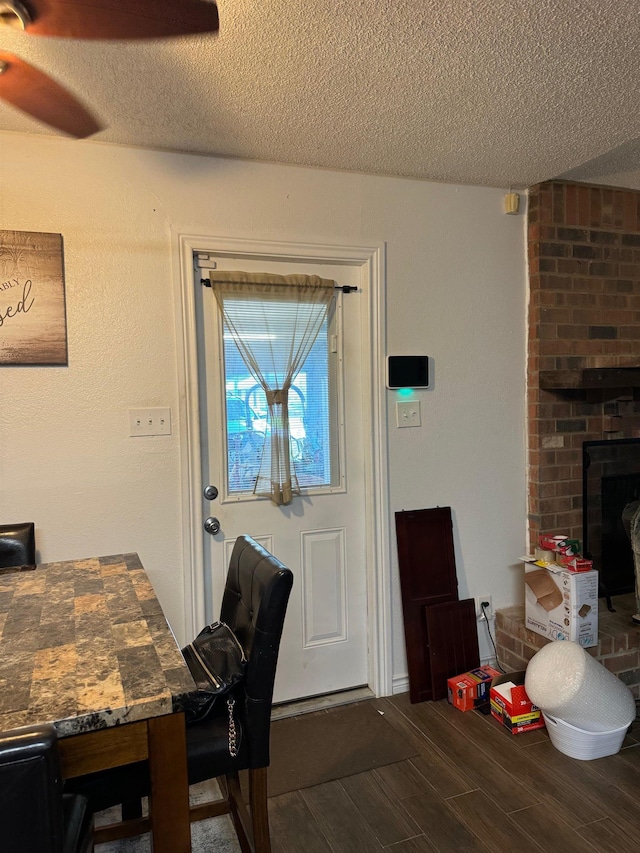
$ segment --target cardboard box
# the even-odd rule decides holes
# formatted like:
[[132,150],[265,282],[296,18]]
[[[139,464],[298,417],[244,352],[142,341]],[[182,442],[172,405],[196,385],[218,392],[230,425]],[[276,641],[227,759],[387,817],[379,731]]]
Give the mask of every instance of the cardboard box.
[[571,640],[586,648],[596,646],[598,641],[598,572],[594,570],[577,572],[555,564],[540,564],[523,557],[525,564],[525,624],[527,628],[553,640]]
[[490,704],[492,716],[504,725],[512,734],[516,734],[541,728],[545,725],[540,709],[529,700],[524,687],[525,671],[513,672],[515,673],[501,674],[493,679],[490,688]]
[[447,680],[448,693],[448,701],[461,711],[471,710],[489,701],[489,693],[491,680],[500,673],[490,666],[485,665]]

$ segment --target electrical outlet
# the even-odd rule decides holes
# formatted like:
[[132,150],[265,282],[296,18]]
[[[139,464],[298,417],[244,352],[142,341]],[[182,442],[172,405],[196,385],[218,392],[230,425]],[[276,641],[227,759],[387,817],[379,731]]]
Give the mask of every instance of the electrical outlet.
[[[485,621],[485,619],[491,620],[493,617],[493,613],[492,596],[488,595],[484,595],[475,597],[476,609],[476,614],[479,621]],[[482,609],[482,603],[488,604]]]

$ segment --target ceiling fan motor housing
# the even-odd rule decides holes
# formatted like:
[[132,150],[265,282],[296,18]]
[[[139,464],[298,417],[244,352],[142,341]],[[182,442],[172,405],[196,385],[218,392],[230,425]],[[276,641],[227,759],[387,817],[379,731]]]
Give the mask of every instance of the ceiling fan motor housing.
[[0,25],[24,30],[33,20],[31,15],[25,6],[17,0],[13,0],[10,2],[0,2]]

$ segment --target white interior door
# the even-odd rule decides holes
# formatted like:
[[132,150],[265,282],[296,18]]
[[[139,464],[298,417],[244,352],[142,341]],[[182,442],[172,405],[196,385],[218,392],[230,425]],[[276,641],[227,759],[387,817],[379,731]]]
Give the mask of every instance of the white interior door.
[[[207,619],[217,619],[230,554],[237,535],[249,534],[294,571],[294,584],[286,619],[279,660],[274,700],[280,702],[333,692],[367,684],[367,597],[365,483],[365,425],[369,419],[364,410],[362,389],[363,293],[337,294],[335,325],[330,331],[329,357],[335,381],[335,418],[332,425],[333,469],[331,485],[303,487],[303,493],[288,506],[278,507],[265,498],[256,498],[249,488],[239,492],[228,453],[239,437],[227,434],[247,429],[247,423],[233,424],[232,406],[248,404],[255,425],[262,419],[256,399],[231,388],[225,370],[223,324],[210,287],[196,287],[199,387],[203,483],[215,486],[219,493],[214,501],[203,500],[203,519],[213,515],[220,521],[220,532],[205,538],[204,570]],[[217,269],[281,274],[304,273],[337,280],[340,285],[361,286],[359,266],[339,263],[282,262],[248,257],[215,257]],[[292,433],[297,446],[304,446],[304,425],[292,418]]]

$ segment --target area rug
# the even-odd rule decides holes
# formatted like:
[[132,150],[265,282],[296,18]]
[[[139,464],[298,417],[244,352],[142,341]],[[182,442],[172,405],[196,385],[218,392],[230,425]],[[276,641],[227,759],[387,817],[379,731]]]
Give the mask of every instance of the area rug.
[[403,735],[396,731],[370,702],[363,702],[275,721],[271,728],[271,762],[268,774],[268,793],[270,797],[370,770],[415,756],[417,752]]
[[[413,757],[418,754],[406,738],[395,730],[368,701],[332,709],[278,720],[271,726],[271,762],[268,774],[268,793],[271,797],[363,772]],[[192,823],[192,850],[196,853],[206,853],[214,849],[218,853],[236,853],[240,850],[229,816]],[[96,853],[151,853],[151,837],[147,834],[136,838],[126,839],[96,846]],[[209,800],[220,794],[214,781],[191,787],[190,796],[192,804]],[[99,814],[97,824],[108,823],[119,819],[119,809]]]

